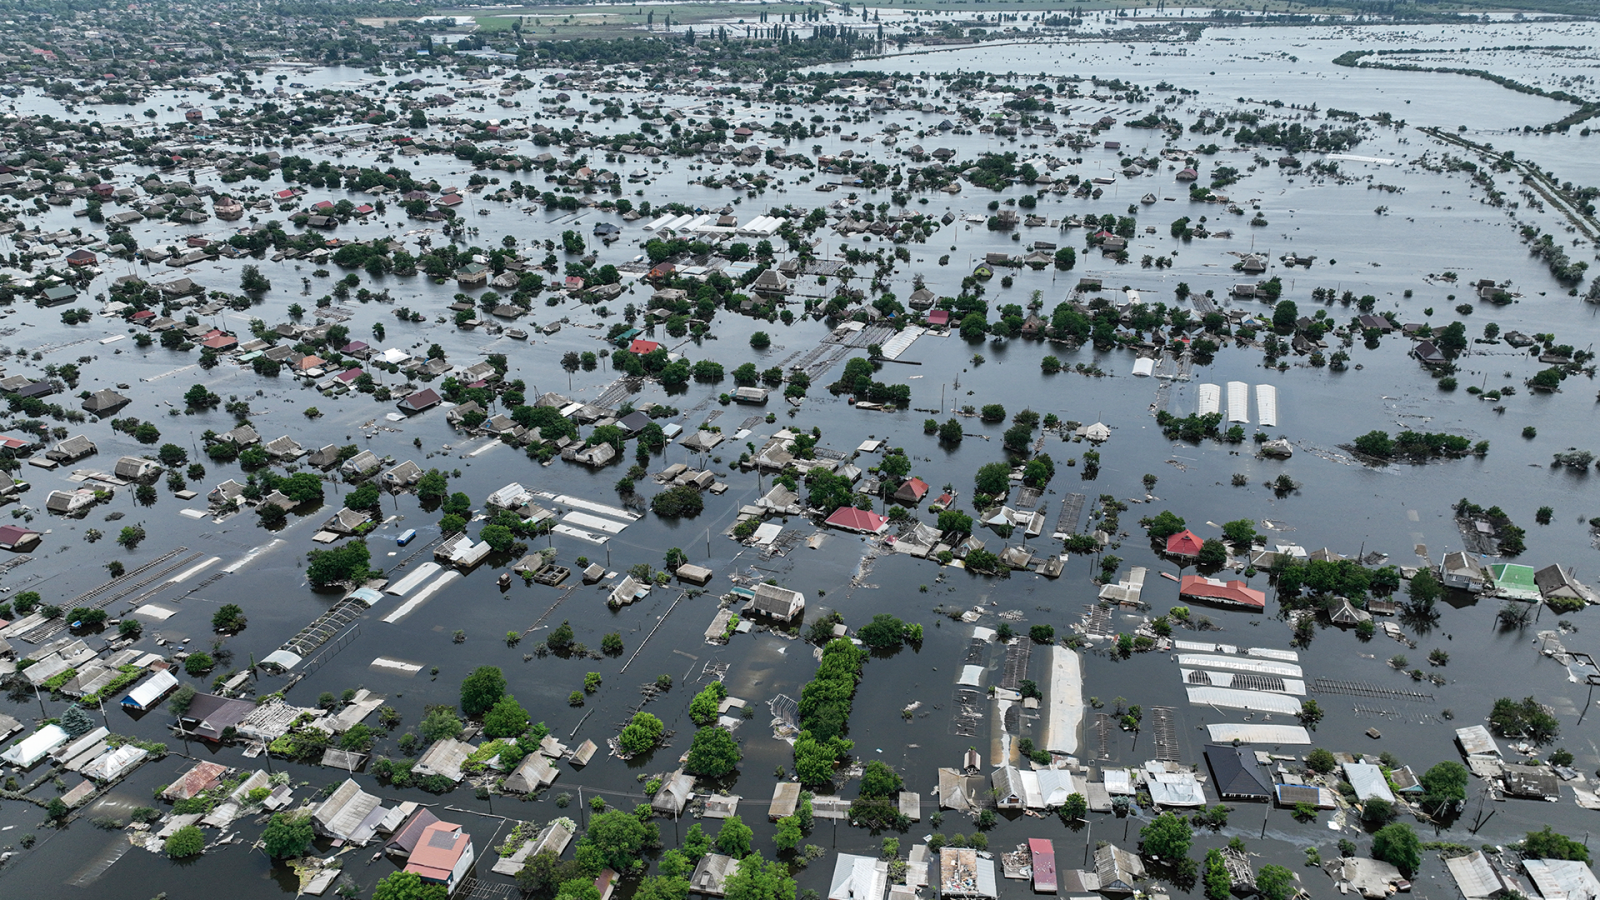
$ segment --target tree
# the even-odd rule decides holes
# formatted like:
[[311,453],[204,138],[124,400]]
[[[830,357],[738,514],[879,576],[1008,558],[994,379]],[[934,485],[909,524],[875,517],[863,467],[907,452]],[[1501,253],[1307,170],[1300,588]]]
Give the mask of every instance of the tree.
[[1584,844],[1554,832],[1547,824],[1541,831],[1528,833],[1521,850],[1524,858],[1580,861],[1584,863],[1590,863],[1590,855],[1588,849]]
[[1411,579],[1407,587],[1408,605],[1413,612],[1424,613],[1431,611],[1436,601],[1442,597],[1443,589],[1428,569],[1422,567]]
[[1214,848],[1206,853],[1204,865],[1204,890],[1207,900],[1228,900],[1231,896],[1232,880],[1220,851]]
[[1236,550],[1248,550],[1253,544],[1257,536],[1251,519],[1241,519],[1223,523],[1222,530],[1225,538]]
[[743,756],[737,743],[726,730],[715,725],[709,725],[696,730],[685,764],[685,771],[712,778],[719,778],[734,771]]
[[1204,540],[1197,556],[1197,561],[1200,565],[1212,568],[1222,567],[1227,561],[1227,549],[1223,542],[1215,538],[1209,538]]
[[1381,828],[1373,837],[1372,852],[1374,858],[1387,862],[1397,867],[1408,878],[1415,873],[1421,862],[1421,842],[1409,824],[1402,822],[1394,822]]
[[442,503],[448,496],[448,478],[437,469],[431,469],[419,478],[416,488],[419,500],[426,504],[435,504]]
[[345,506],[353,510],[367,511],[379,508],[381,501],[381,494],[376,485],[369,483],[360,486],[346,495]]
[[424,884],[416,873],[396,870],[378,882],[374,887],[373,900],[446,900],[447,892],[444,886]]
[[246,294],[255,295],[261,294],[271,289],[271,281],[260,272],[259,267],[252,265],[246,265],[241,268],[240,290]]
[[168,468],[174,468],[187,462],[188,456],[185,449],[177,445],[169,443],[161,446],[157,452],[157,459],[164,466]]
[[878,760],[872,760],[867,763],[863,771],[860,788],[860,795],[864,797],[885,797],[899,792],[903,785],[903,779],[887,764]]
[[62,715],[58,724],[70,737],[75,738],[81,737],[95,728],[96,724],[90,716],[81,708],[77,706],[72,706]]
[[1192,840],[1192,828],[1187,819],[1170,812],[1164,812],[1154,818],[1149,825],[1142,827],[1140,834],[1141,848],[1144,855],[1172,864],[1188,857]]
[[1262,900],[1290,900],[1296,893],[1294,874],[1285,867],[1274,864],[1265,864],[1257,874],[1256,886]]
[[244,628],[247,622],[241,607],[236,604],[229,603],[221,606],[211,619],[214,630],[224,633],[235,633]]
[[494,707],[505,693],[506,681],[504,674],[497,666],[481,666],[463,680],[460,690],[460,703],[463,713],[470,718],[482,715]]
[[1308,755],[1306,761],[1308,769],[1319,774],[1326,774],[1333,771],[1337,764],[1336,759],[1330,751],[1322,748],[1313,749]]
[[1421,777],[1420,783],[1424,790],[1427,803],[1437,809],[1452,807],[1466,800],[1466,788],[1469,782],[1469,772],[1462,764],[1448,760],[1437,763],[1428,769]]
[[687,900],[690,888],[689,880],[682,876],[657,875],[643,879],[634,893],[634,900]]
[[1058,815],[1066,822],[1072,822],[1081,821],[1088,811],[1086,798],[1081,794],[1076,792],[1069,795],[1064,804],[1058,811]]
[[519,888],[537,900],[553,900],[561,884],[582,873],[575,861],[562,861],[555,853],[545,850],[528,858],[515,877]]
[[574,632],[568,621],[564,620],[561,624],[552,630],[546,641],[547,646],[552,650],[560,652],[570,647],[574,640]]
[[436,706],[429,709],[419,726],[419,731],[425,739],[431,742],[447,738],[456,738],[462,733],[463,727],[461,721],[449,706]]
[[1387,432],[1379,430],[1375,430],[1356,438],[1354,445],[1356,451],[1365,455],[1381,458],[1386,458],[1392,456],[1394,452],[1394,442]]
[[276,484],[276,488],[296,504],[322,500],[324,491],[322,481],[317,475],[307,472],[299,472],[281,479]]
[[960,421],[952,417],[938,428],[939,439],[942,443],[951,444],[959,444],[963,440],[964,430]]
[[664,727],[660,719],[650,713],[638,712],[633,717],[629,724],[624,727],[619,736],[619,743],[625,751],[634,754],[646,752],[655,746],[664,732]]
[[1316,725],[1324,718],[1324,712],[1314,699],[1308,698],[1302,702],[1302,707],[1297,715],[1303,726],[1315,730]]
[[1169,511],[1163,510],[1144,524],[1150,539],[1164,541],[1170,537],[1183,531],[1187,527],[1184,519]]
[[327,550],[313,550],[308,553],[308,564],[306,570],[308,580],[314,587],[326,587],[338,584],[364,581],[369,573],[370,555],[367,545],[361,541],[353,541],[338,548]]
[[704,726],[715,722],[719,714],[720,703],[727,697],[726,687],[720,682],[713,681],[692,699],[689,710],[690,719],[697,725]]
[[785,852],[794,850],[804,838],[804,834],[799,825],[796,816],[786,816],[779,819],[773,839],[775,847],[780,851]]
[[178,859],[193,857],[203,853],[205,842],[203,834],[199,828],[193,825],[188,825],[180,828],[167,838],[163,846],[164,852],[169,858]]
[[1002,445],[1008,451],[1018,454],[1027,454],[1031,448],[1033,437],[1032,429],[1023,424],[1019,423],[1012,426],[1005,431],[1002,438]]
[[788,867],[777,861],[765,862],[759,853],[752,853],[741,860],[736,872],[727,879],[725,886],[725,900],[795,900],[796,892],[795,882],[788,876]]
[[942,533],[949,533],[953,532],[960,535],[966,535],[971,533],[973,525],[973,518],[960,510],[946,509],[938,513],[937,526]]
[[275,859],[284,859],[301,856],[314,840],[314,830],[309,814],[274,813],[262,835],[263,846],[268,855]]
[[588,830],[578,843],[577,859],[584,868],[595,871],[609,867],[620,873],[631,871],[638,865],[643,850],[657,840],[656,829],[632,814],[621,810],[608,810],[591,817]]
[[1298,317],[1297,305],[1292,301],[1284,300],[1277,303],[1273,311],[1273,329],[1281,334],[1289,334],[1294,331]]
[[753,831],[749,826],[744,825],[739,815],[730,815],[724,819],[715,839],[717,851],[725,855],[740,859],[750,854]]
[[699,514],[704,509],[704,501],[699,491],[687,485],[680,485],[663,491],[651,499],[651,510],[663,518],[672,518],[691,517]]
[[528,729],[530,718],[525,709],[515,700],[514,696],[508,693],[501,697],[484,716],[484,734],[491,738],[504,738],[517,737],[525,733]]
[[480,531],[480,540],[488,544],[493,552],[502,553],[509,551],[515,543],[515,535],[508,526],[497,524],[486,524]]
[[765,331],[757,331],[750,336],[749,343],[752,348],[758,350],[763,350],[770,346],[771,342],[770,336]]
[[904,640],[905,630],[904,622],[890,614],[876,614],[870,623],[858,630],[858,636],[863,643],[876,650],[882,650],[900,646]]
[[1010,466],[1003,462],[993,462],[981,466],[975,475],[975,487],[978,493],[993,496],[1002,496],[1009,493]]
[[215,662],[212,656],[207,653],[201,651],[190,654],[184,661],[184,668],[187,674],[196,677],[204,675],[215,667]]

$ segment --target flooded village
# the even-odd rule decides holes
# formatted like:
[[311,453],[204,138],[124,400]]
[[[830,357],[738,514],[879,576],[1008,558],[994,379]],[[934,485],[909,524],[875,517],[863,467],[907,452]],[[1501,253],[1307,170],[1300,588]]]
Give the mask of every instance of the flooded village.
[[1600,302],[1594,11],[1563,0],[1507,7],[1283,4],[1129,8],[1099,3],[735,3],[444,8],[398,3],[0,4],[0,495],[0,895],[129,898],[314,896],[566,900],[997,900],[1022,897],[1600,897],[1587,843],[1600,796],[1588,606],[1600,599],[1593,331]]

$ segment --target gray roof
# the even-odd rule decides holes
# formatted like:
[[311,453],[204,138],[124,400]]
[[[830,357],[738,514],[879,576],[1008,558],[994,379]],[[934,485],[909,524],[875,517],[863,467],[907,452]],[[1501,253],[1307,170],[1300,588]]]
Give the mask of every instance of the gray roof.
[[312,816],[314,823],[330,836],[342,839],[364,841],[371,837],[372,831],[364,827],[365,820],[382,804],[378,797],[365,793],[353,779],[347,779],[328,798],[314,810]]

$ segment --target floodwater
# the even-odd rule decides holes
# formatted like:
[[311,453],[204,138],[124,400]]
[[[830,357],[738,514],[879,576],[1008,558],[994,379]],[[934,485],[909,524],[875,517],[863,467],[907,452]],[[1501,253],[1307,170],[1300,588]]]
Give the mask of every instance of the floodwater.
[[[801,544],[768,559],[723,537],[739,507],[759,496],[756,479],[728,470],[746,443],[761,441],[783,425],[822,428],[822,446],[847,453],[869,435],[906,448],[923,480],[970,491],[977,466],[1001,458],[1002,425],[967,424],[991,438],[944,449],[922,432],[920,409],[1000,402],[1082,422],[1105,421],[1114,436],[1101,449],[1099,477],[1086,482],[1067,463],[1088,448],[1049,437],[1044,448],[1058,463],[1043,504],[1049,522],[1067,493],[1145,500],[1141,476],[1159,476],[1148,503],[1130,503],[1123,566],[1151,566],[1144,597],[1156,614],[1176,603],[1160,562],[1134,523],[1170,508],[1205,536],[1215,523],[1251,518],[1272,542],[1420,563],[1462,546],[1449,506],[1462,497],[1503,508],[1530,533],[1522,562],[1574,566],[1592,581],[1591,478],[1549,467],[1550,453],[1589,446],[1596,432],[1590,387],[1581,377],[1543,396],[1522,390],[1495,405],[1469,396],[1466,385],[1521,385],[1541,365],[1505,345],[1476,345],[1461,365],[1462,390],[1440,394],[1397,336],[1367,350],[1358,341],[1344,373],[1291,358],[1287,372],[1262,368],[1259,351],[1230,348],[1164,395],[1168,410],[1193,412],[1198,383],[1236,380],[1278,387],[1280,420],[1270,431],[1297,446],[1288,462],[1249,456],[1249,446],[1175,444],[1162,438],[1149,409],[1162,393],[1160,381],[1129,377],[1133,356],[1024,342],[969,346],[953,336],[921,338],[879,377],[912,385],[912,411],[861,412],[816,386],[794,417],[754,423],[710,462],[732,487],[692,521],[641,518],[602,546],[563,536],[547,539],[575,569],[574,559],[600,561],[616,572],[641,561],[659,565],[667,549],[715,569],[720,590],[730,575],[771,580],[806,593],[809,619],[825,609],[839,609],[853,627],[886,612],[926,625],[926,642],[868,662],[850,725],[858,760],[884,759],[930,797],[936,767],[956,765],[967,746],[986,747],[990,734],[958,735],[952,723],[955,683],[973,630],[935,610],[982,607],[981,625],[1051,623],[1062,634],[1094,599],[1093,558],[1074,558],[1056,582],[1020,574],[1004,581],[887,553],[862,567],[863,539],[829,532],[817,550]],[[360,621],[358,633],[292,689],[291,703],[359,686],[387,695],[405,723],[375,751],[398,756],[395,738],[416,726],[427,704],[456,703],[459,679],[477,665],[500,665],[520,701],[568,744],[613,736],[640,701],[640,686],[668,673],[675,687],[646,706],[674,732],[669,746],[625,767],[613,759],[565,767],[549,796],[571,794],[575,804],[474,799],[469,787],[441,797],[378,786],[370,776],[357,777],[385,799],[431,802],[473,834],[485,883],[505,817],[543,821],[584,814],[575,800],[598,794],[624,809],[644,800],[640,776],[673,770],[694,728],[685,714],[689,697],[723,664],[730,692],[758,709],[736,732],[745,750],[741,776],[726,787],[746,798],[741,814],[769,855],[771,771],[792,761],[787,745],[769,736],[765,704],[780,693],[793,697],[816,668],[810,645],[759,632],[734,637],[726,647],[702,643],[717,604],[710,594],[682,602],[639,649],[680,592],[666,587],[618,613],[599,589],[493,585],[500,559],[453,583],[397,623],[381,621],[399,605],[388,597]],[[1374,295],[1405,322],[1453,320],[1451,311],[1479,277],[1511,282],[1519,301],[1499,310],[1483,304],[1467,319],[1469,334],[1489,322],[1586,348],[1594,309],[1568,296],[1521,244],[1508,213],[1479,202],[1481,194],[1463,175],[1435,175],[1410,164],[1441,149],[1414,130],[1375,129],[1353,153],[1401,161],[1391,166],[1343,162],[1340,169],[1363,180],[1349,184],[1280,173],[1274,165],[1249,173],[1226,191],[1244,207],[1257,203],[1268,226],[1252,228],[1215,207],[1191,205],[1165,165],[1153,175],[1109,186],[1099,201],[1046,195],[1037,211],[1048,218],[1126,212],[1146,192],[1179,199],[1140,209],[1131,255],[1178,253],[1170,270],[1117,265],[1082,252],[1076,270],[1018,271],[1014,287],[990,283],[990,308],[1041,292],[1047,313],[1080,278],[1093,275],[1170,303],[1177,282],[1226,298],[1233,251],[1295,252],[1318,257],[1311,270],[1281,270],[1287,297],[1306,314],[1315,285]],[[1592,25],[1508,23],[1504,27],[1211,29],[1196,45],[1051,44],[1007,47],[1003,67],[1154,82],[1164,79],[1202,92],[1184,108],[1231,109],[1240,95],[1371,114],[1386,111],[1415,125],[1468,126],[1467,137],[1514,148],[1562,178],[1594,183],[1592,140],[1570,135],[1506,135],[1505,129],[1555,120],[1568,108],[1462,77],[1333,68],[1328,60],[1344,50],[1379,42],[1433,47],[1585,42]],[[96,356],[81,388],[134,385],[135,404],[125,413],[155,420],[165,440],[231,427],[231,417],[159,415],[202,378],[215,393],[250,400],[253,423],[267,440],[288,432],[306,447],[352,442],[427,467],[460,471],[451,487],[476,501],[515,479],[539,491],[617,503],[617,470],[593,471],[557,462],[546,469],[505,446],[469,458],[482,439],[464,440],[446,427],[441,409],[397,424],[366,397],[328,398],[229,365],[202,374],[192,358],[127,342],[51,347],[122,331],[100,319],[74,329],[57,322],[57,311],[20,307],[0,319],[1,345],[46,351],[42,363]],[[1588,773],[1600,765],[1593,724],[1576,721],[1587,700],[1532,640],[1554,617],[1505,633],[1494,622],[1498,602],[1449,607],[1428,632],[1404,623],[1418,649],[1320,630],[1300,656],[1307,675],[1432,693],[1431,702],[1316,695],[1328,717],[1319,725],[1317,744],[1354,753],[1389,751],[1419,769],[1454,758],[1453,727],[1481,721],[1495,696],[1537,696],[1557,709],[1563,738]],[[4,576],[10,591],[39,590],[49,603],[68,601],[103,581],[103,567],[122,558],[130,568],[177,547],[217,557],[213,572],[265,547],[232,575],[185,596],[186,585],[152,599],[178,613],[148,627],[142,643],[209,640],[209,617],[222,602],[243,605],[249,627],[228,642],[234,668],[261,659],[338,598],[306,587],[300,568],[316,525],[339,505],[296,520],[276,535],[259,529],[252,515],[215,523],[178,514],[182,504],[166,492],[148,509],[121,495],[109,508],[128,517],[104,524],[102,507],[83,522],[35,516],[34,526],[51,528],[37,559]],[[38,807],[15,801],[0,803],[0,843],[40,842],[0,872],[6,895],[210,898],[222,882],[240,899],[292,895],[294,879],[238,845],[178,865],[134,849],[93,877],[122,836],[91,826],[95,808],[59,833],[41,825]],[[606,369],[569,376],[557,364],[567,350],[599,350],[605,326],[592,307],[536,305],[530,318],[569,317],[561,332],[522,345],[433,321],[456,288],[390,277],[369,284],[430,315],[401,325],[382,304],[345,303],[353,338],[380,321],[403,349],[441,344],[454,362],[502,351],[531,391],[593,399],[614,379]],[[1245,719],[1188,705],[1174,660],[1085,652],[1085,695],[1173,709],[1184,762],[1202,762],[1200,725]],[[972,261],[1038,239],[1081,247],[1081,232],[1023,228],[1021,243],[960,221],[911,246],[913,261],[891,288],[902,298],[910,292],[910,272],[939,294],[954,294]],[[828,333],[824,324],[801,318],[790,328],[719,313],[711,338],[674,349],[732,367],[750,359],[764,369],[806,352]],[[848,195],[816,193],[790,170],[762,197],[685,183],[728,170],[679,160],[655,163],[643,199],[717,207],[738,200],[741,218],[790,202],[807,209]],[[1351,462],[1337,446],[1377,427],[1460,433],[1491,441],[1487,457],[1373,469]],[[1236,835],[1263,859],[1296,866],[1307,845],[1330,857],[1340,836],[1325,826],[1298,824],[1284,811],[1237,808],[1232,826],[1197,838],[1197,853]],[[105,711],[112,731],[169,740],[175,752],[144,767],[109,795],[117,807],[141,803],[188,765],[189,757],[255,767],[235,749],[216,750],[166,737],[167,716]],[[592,210],[570,217],[469,200],[466,219],[480,246],[514,233],[524,244],[612,218]],[[990,847],[1007,849],[1031,835],[1055,839],[1065,867],[1098,838],[1132,846],[1140,822],[1097,817],[1088,833],[1067,831],[1056,819],[1006,818],[990,835]],[[1475,837],[1459,824],[1440,839],[1496,843],[1548,822],[1570,835],[1587,831],[1588,814],[1569,803],[1487,805],[1496,814]],[[394,518],[370,537],[375,566],[393,567],[438,534],[413,496],[383,501]],[[217,322],[242,333],[250,317],[282,322],[289,302],[308,305],[326,284],[314,277],[311,297],[299,296],[310,262],[260,263],[275,288],[262,307]],[[524,658],[549,627],[570,620],[579,641],[619,631],[627,650],[615,659]],[[720,412],[713,422],[731,435],[753,412],[715,403],[723,385],[667,396],[657,385],[631,399],[672,403],[688,429]],[[1183,637],[1262,647],[1288,646],[1290,627],[1272,616],[1206,611],[1221,631]],[[984,48],[849,64],[892,71],[1000,68]],[[1441,687],[1414,684],[1384,661],[1397,651],[1421,668],[1430,649],[1450,652]],[[1233,238],[1180,243],[1166,234],[1172,218],[1208,215],[1234,228]],[[967,158],[985,150],[1018,150],[1030,139],[937,135],[919,139]],[[809,841],[831,849],[872,852],[878,838],[820,820]],[[982,215],[993,196],[970,185],[911,208]],[[1111,729],[1104,758],[1111,764],[1138,765],[1149,754],[1152,737]],[[136,551],[83,542],[89,526],[113,532],[141,520],[151,535]],[[367,850],[345,855],[347,877],[364,891],[393,868]],[[403,234],[416,228],[392,208],[387,218],[340,228],[342,239]],[[445,184],[464,184],[469,173],[454,158],[424,157],[405,163]],[[1101,135],[1135,155],[1161,149],[1160,134],[1117,127]],[[334,771],[272,762],[293,774],[298,798],[338,781]],[[100,426],[95,467],[145,448]],[[238,281],[235,262],[207,263],[183,274],[230,291]],[[1111,377],[1039,372],[1046,352],[1099,368]],[[293,71],[290,79],[317,84],[362,85],[357,70]],[[1072,118],[1097,118],[1101,108],[1149,112],[1151,104],[1077,100]],[[26,469],[34,508],[66,474]],[[1444,896],[1443,865],[1430,858],[1417,884],[1423,896]],[[641,228],[629,226],[599,262],[624,263]],[[1089,709],[1078,755],[1100,761],[1100,737]],[[799,872],[801,887],[826,891],[831,859]],[[1117,153],[1090,149],[1075,172],[1115,169]],[[909,835],[973,830],[954,813]],[[582,709],[566,704],[594,670],[604,677]],[[143,247],[181,238],[167,225],[135,233]],[[795,143],[889,154],[836,136]],[[892,121],[929,129],[945,116],[892,113]],[[535,115],[545,88],[525,92],[513,117]],[[1278,498],[1263,483],[1287,472],[1300,486]],[[375,658],[395,659],[422,667],[415,675],[372,666]],[[842,122],[842,133],[878,134],[884,121]],[[879,245],[827,236],[819,252]],[[1201,160],[1247,167],[1253,154],[1227,152]],[[541,629],[509,648],[501,636],[542,620]],[[210,463],[203,488],[242,475]],[[757,353],[747,339],[755,330],[773,334],[773,346]],[[650,470],[688,461],[674,444]],[[344,161],[371,164],[374,149],[342,150]],[[645,303],[649,290],[640,285],[613,304]],[[258,695],[281,689],[287,679],[261,676]],[[996,679],[1002,652],[988,648],[982,660]],[[1315,896],[1329,896],[1327,881],[1302,873]],[[48,213],[44,226],[75,224],[64,209]],[[1043,723],[1023,718],[1021,736],[1043,737]],[[1533,524],[1534,509],[1553,505],[1551,526]],[[36,111],[57,108],[30,94],[17,105]],[[669,846],[688,823],[661,822]],[[733,109],[769,122],[781,109]],[[110,263],[105,279],[136,271],[129,263]],[[393,538],[417,528],[418,543],[396,548]],[[259,824],[235,822],[245,842],[259,834]],[[1554,215],[1516,212],[1550,230]],[[1027,887],[1002,881],[1002,893],[1021,897]],[[30,721],[39,703],[7,710]],[[146,173],[134,166],[117,172],[119,182]],[[43,700],[44,714],[59,715],[64,705]],[[316,404],[324,417],[309,421],[301,410]],[[104,121],[138,110],[99,111]]]

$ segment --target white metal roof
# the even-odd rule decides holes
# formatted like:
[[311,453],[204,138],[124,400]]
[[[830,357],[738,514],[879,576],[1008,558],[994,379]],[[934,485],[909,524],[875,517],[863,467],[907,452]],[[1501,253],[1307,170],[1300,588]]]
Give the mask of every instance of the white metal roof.
[[1221,412],[1221,388],[1215,384],[1205,383],[1198,386],[1198,404],[1197,413],[1202,416]]
[[1218,707],[1294,715],[1299,712],[1301,705],[1299,701],[1288,695],[1212,686],[1188,686],[1187,690],[1190,703]]
[[122,701],[122,705],[131,706],[143,710],[148,709],[156,703],[169,691],[178,686],[178,680],[168,671],[159,671],[133,688]]
[[1355,791],[1358,798],[1363,801],[1376,798],[1391,803],[1395,802],[1394,795],[1388,786],[1381,770],[1378,766],[1367,763],[1352,763],[1344,764],[1346,778]]
[[1228,656],[1181,653],[1178,657],[1178,665],[1205,668],[1212,668],[1286,677],[1301,678],[1303,674],[1301,667],[1295,664],[1278,661]]
[[1219,723],[1207,725],[1210,740],[1217,743],[1230,743],[1235,740],[1245,743],[1260,744],[1285,744],[1308,745],[1312,742],[1306,728],[1299,726],[1246,723]]
[[1256,385],[1256,398],[1259,424],[1268,427],[1275,427],[1277,423],[1277,393],[1275,385]]
[[1238,423],[1249,423],[1248,394],[1248,386],[1245,382],[1233,381],[1227,383],[1228,393],[1228,421]]

